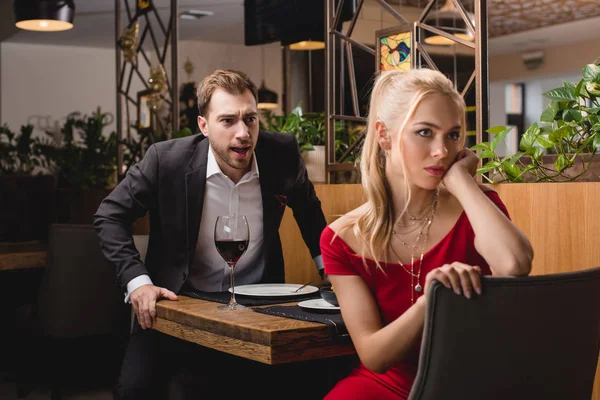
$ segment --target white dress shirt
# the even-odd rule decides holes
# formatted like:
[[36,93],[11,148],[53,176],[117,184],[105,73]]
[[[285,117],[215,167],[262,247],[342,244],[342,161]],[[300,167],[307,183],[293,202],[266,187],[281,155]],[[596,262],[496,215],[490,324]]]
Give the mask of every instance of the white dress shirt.
[[263,218],[262,197],[256,155],[252,159],[251,170],[244,175],[240,181],[236,184],[222,172],[217,163],[211,147],[209,147],[205,193],[199,234],[188,282],[194,289],[201,291],[224,291],[230,289],[229,268],[224,260],[219,254],[214,244],[214,227],[217,216],[224,215],[245,215],[248,222],[250,233],[248,249],[238,261],[234,270],[234,281],[236,285],[259,283],[264,273],[263,249]]

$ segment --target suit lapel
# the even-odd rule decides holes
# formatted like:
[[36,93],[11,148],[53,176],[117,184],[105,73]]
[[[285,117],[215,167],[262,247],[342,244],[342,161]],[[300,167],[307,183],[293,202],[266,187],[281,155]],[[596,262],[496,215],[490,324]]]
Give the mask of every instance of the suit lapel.
[[190,171],[185,174],[186,188],[186,209],[187,235],[187,248],[188,264],[192,262],[198,237],[203,205],[205,191],[207,163],[209,144],[209,140],[203,140],[197,145],[196,150],[193,154],[189,164]]

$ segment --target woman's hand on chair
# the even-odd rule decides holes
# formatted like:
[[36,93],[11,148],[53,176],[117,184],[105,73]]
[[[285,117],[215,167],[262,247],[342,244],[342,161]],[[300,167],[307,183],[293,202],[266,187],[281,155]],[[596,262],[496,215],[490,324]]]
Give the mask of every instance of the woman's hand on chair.
[[481,270],[479,266],[473,266],[458,262],[454,262],[435,269],[427,274],[425,282],[425,292],[427,294],[433,280],[437,280],[448,288],[453,290],[458,295],[463,295],[468,298],[471,298],[473,292],[481,295],[481,282],[480,278]]

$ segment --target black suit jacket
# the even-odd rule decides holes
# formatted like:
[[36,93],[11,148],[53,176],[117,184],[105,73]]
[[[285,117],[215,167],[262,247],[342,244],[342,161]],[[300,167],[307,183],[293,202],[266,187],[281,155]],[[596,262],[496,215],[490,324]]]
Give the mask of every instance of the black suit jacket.
[[[190,137],[165,141],[150,146],[143,159],[129,170],[126,176],[102,202],[94,216],[94,225],[106,258],[116,266],[116,282],[124,291],[128,282],[139,275],[148,274],[157,286],[164,287],[177,293],[187,279],[196,247],[201,218],[205,217],[216,218],[202,215],[209,143],[201,133]],[[319,200],[309,179],[294,135],[260,131],[255,151],[259,168],[263,207],[265,270],[262,282],[284,282],[284,264],[280,238],[278,231],[286,205],[291,207],[305,242],[313,258],[320,254],[319,240],[326,223]],[[145,264],[141,260],[133,242],[131,228],[136,219],[143,216],[150,212],[150,232]]]

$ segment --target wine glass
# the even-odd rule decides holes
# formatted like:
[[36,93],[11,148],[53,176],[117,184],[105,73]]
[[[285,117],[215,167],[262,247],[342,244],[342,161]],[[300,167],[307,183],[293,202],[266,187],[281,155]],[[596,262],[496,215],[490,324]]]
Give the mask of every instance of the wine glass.
[[218,216],[215,223],[214,236],[214,241],[218,252],[228,265],[230,270],[231,296],[229,304],[217,307],[220,309],[233,310],[247,308],[237,303],[235,299],[234,276],[234,268],[240,257],[244,254],[248,247],[249,239],[249,228],[247,220],[245,216],[233,215],[235,216]]

